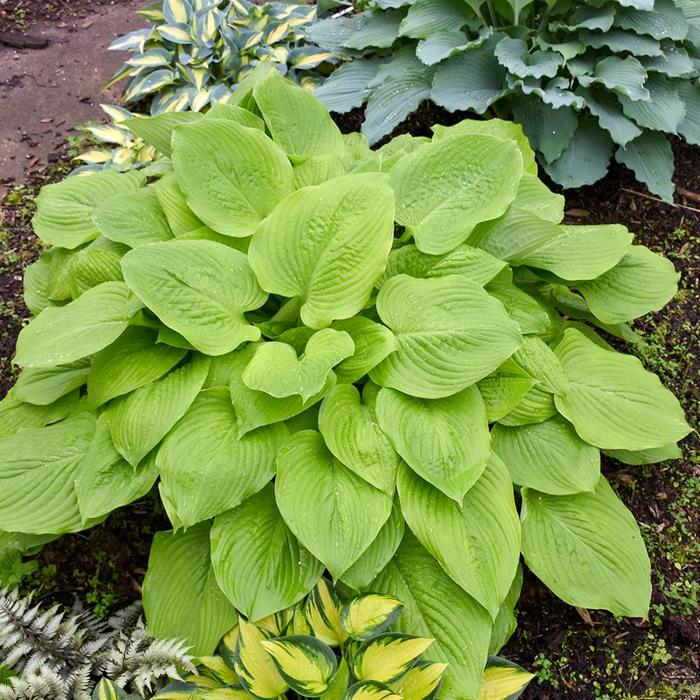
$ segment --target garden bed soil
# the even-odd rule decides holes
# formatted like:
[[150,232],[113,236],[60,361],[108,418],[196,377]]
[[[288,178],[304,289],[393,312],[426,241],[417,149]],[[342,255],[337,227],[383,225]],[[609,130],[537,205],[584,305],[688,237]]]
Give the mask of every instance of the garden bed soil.
[[[636,469],[608,461],[603,468],[641,525],[652,560],[654,590],[651,620],[617,620],[605,612],[579,611],[559,601],[531,575],[526,574],[524,592],[519,607],[519,628],[502,653],[537,673],[537,678],[523,696],[528,700],[586,700],[590,698],[620,698],[697,700],[700,696],[700,614],[697,601],[700,566],[700,534],[698,441],[694,434],[684,442],[684,459]],[[624,167],[613,164],[607,178],[593,186],[567,192],[567,218],[576,223],[623,223],[638,235],[636,240],[669,257],[682,274],[681,291],[665,310],[634,324],[645,340],[633,350],[680,397],[692,425],[697,425],[699,397],[695,385],[698,367],[698,259],[700,241],[700,202],[679,196],[676,208],[654,200]],[[153,531],[169,528],[155,493],[144,499],[111,515],[104,523],[85,532],[65,536],[47,545],[37,557],[39,569],[23,584],[43,598],[70,603],[75,595],[88,600],[100,613],[138,598]],[[0,398],[10,387],[14,378],[10,362],[16,338],[27,312],[21,299],[21,271],[41,250],[31,231],[32,199],[41,183],[63,178],[68,170],[66,146],[51,153],[46,165],[28,173],[21,187],[12,189],[0,213]],[[700,150],[676,141],[677,184],[689,192],[700,192]],[[46,3],[21,1],[14,4],[27,8],[26,22],[64,17],[59,6],[69,6],[71,12],[106,3],[65,1]],[[450,115],[426,105],[397,131],[428,135],[430,122],[458,122],[462,115]],[[362,116],[357,111],[337,119],[345,132],[358,128]]]

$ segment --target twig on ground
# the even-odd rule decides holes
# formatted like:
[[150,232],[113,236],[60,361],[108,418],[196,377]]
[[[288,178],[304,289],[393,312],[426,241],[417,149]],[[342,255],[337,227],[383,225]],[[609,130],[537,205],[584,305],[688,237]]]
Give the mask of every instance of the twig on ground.
[[660,198],[630,189],[622,187],[621,191],[640,197],[644,198],[670,206],[694,212],[700,214],[700,208],[693,207],[677,203],[668,202]]

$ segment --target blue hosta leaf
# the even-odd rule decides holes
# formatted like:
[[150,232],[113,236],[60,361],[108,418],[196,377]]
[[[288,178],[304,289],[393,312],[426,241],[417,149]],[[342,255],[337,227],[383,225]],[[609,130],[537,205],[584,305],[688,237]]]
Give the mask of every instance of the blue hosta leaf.
[[647,78],[646,88],[650,91],[651,98],[647,101],[633,101],[623,95],[619,96],[625,114],[636,122],[639,126],[669,133],[677,133],[678,128],[685,118],[686,114],[684,102],[680,98],[675,82],[659,74],[652,74]]
[[656,39],[668,39],[679,41],[685,39],[689,28],[688,22],[682,10],[678,8],[672,0],[654,0],[653,9],[645,11],[640,11],[634,8],[620,10],[616,11],[614,26],[626,30],[630,30],[638,34],[649,35]]
[[674,172],[674,160],[671,145],[663,134],[657,132],[645,131],[644,133],[616,151],[615,159],[632,170],[639,181],[645,183],[651,192],[658,195],[668,202],[672,202],[675,188],[672,180]]
[[[661,73],[669,77],[682,77],[697,74],[692,58],[688,54],[687,50],[672,43],[662,45],[663,56],[647,57],[642,57],[641,62],[647,72],[654,72]],[[679,88],[686,85],[692,84],[684,82],[679,84]]]
[[616,54],[627,52],[637,57],[644,56],[659,56],[663,54],[659,41],[647,36],[642,36],[630,31],[613,30],[605,32],[594,32],[582,29],[577,35],[586,45],[595,49],[600,49],[606,47]]
[[487,39],[491,37],[494,31],[492,27],[482,27],[475,39],[470,40],[464,32],[453,29],[431,35],[419,41],[416,50],[417,57],[427,65],[434,65],[451,56],[475,49],[482,45]]
[[678,127],[678,133],[682,135],[689,144],[700,145],[700,85],[691,83],[686,81],[680,81],[676,83],[679,95],[685,105],[685,117]]
[[581,109],[585,106],[585,102],[581,97],[570,90],[571,82],[565,78],[561,77],[557,77],[553,78],[542,85],[541,80],[533,78],[517,79],[508,76],[507,81],[510,88],[514,90],[519,90],[526,95],[537,95],[545,103],[557,109],[564,107],[573,107],[577,109]]
[[609,133],[615,143],[623,146],[642,134],[642,130],[631,120],[624,115],[621,105],[614,95],[603,92],[595,92],[582,89],[578,93],[584,96],[588,109],[598,120],[599,125]]
[[409,9],[405,19],[401,22],[400,31],[401,36],[416,38],[423,38],[449,30],[461,28],[470,19],[466,3],[459,0],[416,0]]
[[553,32],[559,29],[566,29],[567,31],[574,32],[579,29],[599,30],[606,33],[612,27],[615,16],[615,8],[612,4],[601,7],[596,7],[584,4],[577,7],[572,13],[565,23],[556,23],[550,24],[550,28]]
[[538,78],[547,77],[554,77],[557,73],[559,67],[565,62],[560,54],[550,51],[536,51],[531,54],[528,50],[528,46],[525,41],[518,39],[504,38],[496,46],[494,52],[499,62],[503,66],[511,73],[521,78],[530,77]]
[[363,23],[361,27],[348,38],[343,44],[346,48],[355,49],[365,49],[369,47],[380,48],[390,48],[399,35],[399,27],[406,13],[403,9],[388,9],[382,12],[371,13]]
[[579,76],[578,81],[583,87],[589,87],[595,83],[599,83],[611,90],[627,97],[632,101],[650,100],[650,93],[644,86],[647,74],[642,65],[636,58],[629,56],[623,59],[612,55],[597,62],[592,76]]
[[360,107],[371,93],[369,84],[376,75],[381,64],[375,60],[359,58],[341,66],[331,74],[325,82],[314,93],[316,97],[322,101],[331,112],[345,113],[356,107]]

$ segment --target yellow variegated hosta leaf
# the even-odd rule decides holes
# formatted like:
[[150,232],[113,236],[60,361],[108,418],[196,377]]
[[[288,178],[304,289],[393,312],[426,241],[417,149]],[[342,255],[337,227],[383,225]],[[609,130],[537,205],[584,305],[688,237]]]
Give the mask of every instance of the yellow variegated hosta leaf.
[[273,635],[271,636],[278,637],[284,635],[295,616],[296,606],[293,606],[255,621],[256,625],[265,629]]
[[425,661],[419,661],[391,685],[405,700],[431,700],[437,696],[448,664]]
[[425,650],[433,643],[434,639],[415,637],[410,635],[395,633],[389,633],[376,638],[362,645],[358,651],[352,655],[350,662],[351,669],[356,678],[364,680],[373,680],[387,683],[396,679],[408,670]]
[[291,633],[295,635],[312,635],[312,629],[308,621],[303,607],[298,607],[295,612],[289,627]]
[[402,697],[385,684],[374,681],[363,681],[350,686],[343,700],[402,700]]
[[243,48],[246,49],[250,48],[258,44],[261,40],[263,36],[263,31],[257,31],[250,35],[250,36],[245,43]]
[[276,43],[280,41],[285,36],[289,29],[289,22],[282,22],[282,23],[273,28],[268,34],[267,39],[267,43],[271,45]]
[[110,152],[101,150],[89,150],[75,157],[75,160],[80,160],[89,163],[104,163],[109,161],[111,157]]
[[514,700],[519,697],[534,675],[517,665],[498,658],[492,657],[485,669],[479,695],[479,700]]
[[221,656],[203,656],[198,658],[199,665],[203,666],[214,679],[225,685],[230,685],[235,684],[238,680],[237,675]]
[[102,678],[96,687],[92,697],[93,700],[120,700],[116,687],[107,678]]
[[330,647],[314,637],[306,636],[289,636],[271,640],[264,640],[260,643],[272,657],[280,673],[294,691],[306,697],[314,697],[319,696],[326,691],[337,670],[337,659]]
[[119,124],[125,120],[139,115],[134,114],[123,108],[117,106],[102,104],[100,104],[101,109],[110,117],[115,124]]
[[327,581],[322,578],[306,600],[305,609],[306,617],[314,636],[330,646],[337,646],[343,643],[347,637],[347,634],[340,624],[340,606]]
[[188,18],[187,7],[183,0],[164,0],[163,6],[164,14],[169,15],[171,20],[176,23],[185,24],[188,22]]
[[211,689],[202,689],[190,683],[174,682],[162,691],[153,696],[153,700],[250,700],[251,696],[245,691],[239,688],[215,687]]
[[332,53],[319,50],[318,52],[310,53],[306,53],[293,62],[294,67],[298,69],[312,68],[324,61],[333,57]]
[[388,629],[401,612],[403,606],[400,601],[391,596],[368,593],[353,599],[341,609],[340,623],[343,628],[354,640],[366,641]]
[[240,618],[234,668],[244,688],[259,698],[277,698],[288,688],[287,684],[281,676],[268,652],[262,646],[261,642],[271,637],[270,633]]
[[113,126],[91,126],[86,129],[99,141],[110,143],[116,143],[120,145],[125,145],[128,143],[130,136],[129,132],[123,129]]
[[195,675],[193,674],[186,677],[184,680],[195,688],[203,690],[215,689],[220,687],[220,683],[211,677],[200,674]]

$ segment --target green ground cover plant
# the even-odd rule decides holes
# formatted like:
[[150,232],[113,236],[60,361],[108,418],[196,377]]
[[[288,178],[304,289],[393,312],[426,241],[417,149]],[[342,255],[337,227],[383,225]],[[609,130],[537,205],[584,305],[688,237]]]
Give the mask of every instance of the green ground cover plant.
[[700,54],[700,8],[691,0],[503,0],[494,2],[479,0],[376,0],[358,4],[359,13],[318,21],[309,33],[314,42],[349,59],[319,88],[318,95],[333,111],[342,112],[367,104],[363,130],[371,144],[383,138],[427,98],[450,111],[466,111],[512,118],[522,125],[546,173],[565,188],[593,184],[606,174],[611,157],[633,170],[638,180],[667,201],[673,201],[673,155],[666,135],[679,134],[691,144],[700,144],[700,88],[697,83]]
[[253,622],[289,607],[308,595],[326,571],[346,590],[395,596],[405,606],[394,631],[435,639],[430,658],[449,664],[440,697],[477,698],[489,654],[497,653],[513,630],[524,562],[554,593],[571,605],[645,618],[651,589],[648,557],[634,519],[600,472],[600,451],[630,465],[662,461],[678,454],[676,442],[690,432],[676,398],[636,358],[615,351],[596,330],[634,340],[628,321],[663,307],[676,291],[677,275],[670,262],[639,245],[622,225],[564,226],[563,201],[538,179],[535,158],[519,126],[496,119],[435,128],[433,139],[400,136],[374,152],[360,134],[341,135],[320,101],[263,65],[245,79],[231,99],[206,113],[173,113],[131,120],[127,126],[163,156],[147,169],[76,176],[42,189],[33,228],[48,248],[25,276],[25,299],[35,316],[19,336],[15,360],[24,370],[0,408],[0,529],[40,536],[79,531],[149,491],[156,484],[174,530],[156,534],[143,588],[148,628],[159,637],[185,636],[198,657],[211,654],[238,614]]

